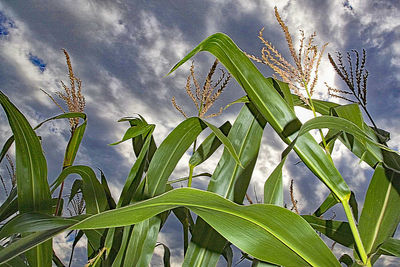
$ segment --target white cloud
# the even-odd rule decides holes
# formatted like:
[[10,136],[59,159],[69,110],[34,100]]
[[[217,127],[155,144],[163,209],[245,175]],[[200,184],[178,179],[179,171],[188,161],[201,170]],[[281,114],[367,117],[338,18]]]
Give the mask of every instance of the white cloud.
[[76,0],[66,0],[58,2],[62,6],[62,10],[69,12],[74,17],[73,19],[78,21],[81,28],[85,32],[88,39],[94,41],[102,41],[111,44],[115,41],[117,37],[126,32],[126,27],[123,23],[124,19],[122,10],[119,8],[117,3],[105,2],[86,1],[84,2]]

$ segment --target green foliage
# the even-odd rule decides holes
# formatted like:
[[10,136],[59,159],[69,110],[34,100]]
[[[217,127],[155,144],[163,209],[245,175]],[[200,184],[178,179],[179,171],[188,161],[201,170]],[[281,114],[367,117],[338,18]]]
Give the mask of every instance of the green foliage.
[[[159,146],[155,144],[153,134],[156,125],[147,123],[143,117],[124,118],[130,125],[123,137],[112,145],[131,140],[136,159],[126,179],[120,197],[114,201],[103,172],[98,179],[91,167],[73,164],[85,131],[87,120],[85,113],[72,112],[53,117],[37,126],[54,119],[83,119],[83,123],[74,127],[64,157],[64,163],[58,177],[52,184],[48,185],[46,161],[38,136],[25,118],[4,94],[0,92],[0,102],[6,113],[13,135],[5,143],[0,155],[1,162],[14,140],[16,145],[17,186],[0,207],[0,219],[2,223],[0,230],[0,266],[51,266],[51,260],[58,266],[64,265],[52,251],[52,238],[65,231],[76,231],[75,244],[84,234],[88,240],[88,263],[93,266],[149,266],[155,246],[164,246],[164,266],[170,266],[171,253],[165,244],[157,244],[157,237],[172,211],[183,225],[185,256],[183,266],[215,266],[222,255],[232,265],[232,244],[239,248],[253,266],[340,266],[340,262],[350,265],[355,264],[370,266],[382,255],[399,257],[400,240],[392,239],[400,220],[399,203],[399,192],[400,155],[385,145],[388,135],[385,131],[367,126],[357,105],[344,105],[312,99],[313,106],[305,105],[297,95],[292,95],[287,84],[262,75],[256,67],[228,36],[218,33],[207,38],[172,68],[171,73],[201,50],[214,54],[242,87],[246,95],[233,103],[243,105],[232,126],[229,121],[218,127],[199,117],[188,118],[174,128]],[[302,161],[331,192],[313,215],[300,216],[284,207],[282,173],[287,156],[293,149]],[[263,204],[242,205],[253,173],[266,124],[270,124],[277,134],[288,146],[282,153],[282,158],[269,177],[265,176]],[[341,142],[355,155],[374,169],[358,224],[358,207],[355,196],[336,168],[330,155],[336,142]],[[81,178],[73,182],[68,204],[81,194],[86,207],[83,215],[81,209],[69,217],[62,212],[60,198],[55,205],[51,195],[59,189],[70,174],[78,174]],[[194,151],[188,163],[189,177],[175,180],[171,175],[179,161],[206,128],[211,128],[211,134]],[[210,177],[207,190],[188,188],[173,189],[172,182],[187,180],[190,188],[191,179],[201,175]],[[353,258],[346,253],[337,259],[321,238],[317,232],[353,250]],[[224,150],[216,168],[205,173],[196,173],[196,167],[204,163],[223,144]],[[342,204],[348,221],[327,220],[321,217],[336,204]],[[322,115],[302,124],[296,116],[294,106],[312,109]],[[309,130],[328,128],[324,148],[313,138]],[[189,210],[199,216],[194,221]]]

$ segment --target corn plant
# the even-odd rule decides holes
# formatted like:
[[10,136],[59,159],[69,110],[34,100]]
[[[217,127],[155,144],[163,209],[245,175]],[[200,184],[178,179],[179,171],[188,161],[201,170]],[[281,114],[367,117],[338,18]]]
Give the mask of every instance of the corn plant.
[[[14,141],[16,152],[16,189],[12,190],[0,208],[0,217],[3,224],[0,230],[0,264],[7,266],[51,266],[52,261],[58,266],[65,266],[52,250],[52,237],[67,232],[76,231],[73,247],[82,236],[87,236],[88,266],[149,266],[155,246],[163,245],[165,251],[164,264],[169,267],[169,250],[166,245],[157,243],[158,234],[169,216],[176,216],[182,224],[184,233],[184,266],[215,266],[222,254],[230,267],[232,263],[232,245],[236,246],[256,266],[342,266],[372,266],[381,255],[399,257],[400,241],[393,238],[400,219],[400,213],[397,208],[400,198],[400,155],[387,147],[388,133],[376,127],[370,127],[364,121],[358,104],[341,105],[312,98],[312,89],[317,78],[317,71],[311,80],[312,60],[302,66],[300,56],[303,52],[315,59],[316,70],[323,50],[318,54],[310,36],[308,46],[301,42],[300,53],[292,53],[298,67],[286,66],[290,72],[275,69],[284,81],[264,77],[249,57],[226,34],[218,33],[205,39],[171,69],[170,74],[202,50],[208,52],[217,58],[202,88],[198,84],[192,67],[186,89],[198,110],[198,116],[188,117],[173,99],[173,104],[185,117],[157,147],[153,135],[156,126],[147,122],[142,116],[123,118],[119,121],[129,123],[129,127],[121,140],[111,145],[131,141],[136,157],[118,199],[113,200],[103,172],[99,180],[91,167],[72,164],[85,130],[86,116],[81,109],[55,116],[33,128],[19,110],[4,94],[0,92],[0,102],[7,116],[13,135],[5,143],[0,156],[1,161]],[[283,204],[282,168],[288,155],[294,151],[320,182],[330,190],[330,194],[313,215],[300,215],[285,208]],[[288,146],[282,153],[282,159],[265,182],[263,204],[242,205],[257,160],[264,129],[268,123]],[[51,185],[47,181],[46,159],[35,130],[48,120],[69,119],[71,124],[71,138],[66,149],[64,165],[57,179]],[[360,215],[354,195],[335,166],[331,156],[333,145],[339,141],[374,170]],[[218,127],[207,121],[205,114],[218,96],[212,94],[214,88],[221,86],[215,93],[220,95],[230,76],[236,79],[246,95],[237,101],[242,107],[234,122],[227,122]],[[68,201],[73,203],[71,214],[63,214],[61,197],[51,198],[71,174],[78,174],[81,178],[73,182]],[[174,179],[171,175],[179,160],[193,144],[193,153],[189,163],[189,177]],[[205,162],[222,144],[224,149],[218,164],[210,173],[196,173],[196,167]],[[353,251],[353,255],[344,254],[337,258],[321,238],[319,233]],[[321,216],[336,204],[342,204],[347,221],[326,220]],[[302,124],[294,112],[295,106],[313,110],[315,117]],[[191,187],[191,180],[199,176],[211,177],[206,191]],[[218,62],[224,65],[229,74],[213,84],[211,78]],[[326,135],[320,131],[323,142],[319,143],[309,132],[315,129],[330,129]],[[194,143],[206,127],[212,132],[198,147]],[[172,188],[175,182],[189,180],[188,188]],[[276,10],[278,19],[287,39],[291,38]],[[77,81],[69,64],[70,84]],[[271,62],[266,49],[261,63]],[[195,92],[190,91],[190,78],[195,82]],[[307,96],[299,95],[300,86],[307,91]],[[61,98],[68,102],[69,96],[60,93]],[[260,34],[260,38],[268,47],[269,43]],[[199,217],[194,220],[191,211]]]

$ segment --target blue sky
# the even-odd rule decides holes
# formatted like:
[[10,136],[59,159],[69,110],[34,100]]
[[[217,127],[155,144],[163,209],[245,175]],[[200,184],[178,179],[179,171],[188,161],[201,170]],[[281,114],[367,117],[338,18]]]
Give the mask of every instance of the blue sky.
[[[204,38],[215,32],[223,32],[229,35],[243,51],[259,56],[262,45],[257,37],[258,31],[265,26],[264,34],[285,57],[289,58],[286,42],[273,14],[273,7],[277,6],[294,39],[298,40],[300,28],[308,35],[315,31],[317,45],[329,42],[327,52],[367,49],[368,87],[368,108],[378,126],[392,133],[391,147],[398,150],[400,126],[398,119],[400,115],[400,6],[397,1],[304,1],[250,1],[244,0],[176,1],[106,1],[51,0],[23,1],[0,1],[0,89],[21,109],[33,126],[60,111],[39,89],[52,93],[61,90],[60,80],[68,81],[65,60],[61,49],[65,48],[70,54],[75,74],[83,81],[83,92],[86,98],[86,112],[89,119],[87,131],[75,163],[103,169],[116,198],[135,159],[130,145],[108,146],[122,137],[128,125],[116,122],[119,118],[139,113],[156,126],[155,136],[157,145],[183,118],[170,104],[173,95],[186,111],[192,109],[191,100],[186,96],[184,88],[190,65],[186,64],[172,75],[165,77],[171,67]],[[312,213],[329,191],[301,164],[295,165],[297,158],[293,154],[289,159],[284,170],[285,188],[289,188],[289,179],[294,179],[296,196],[302,214]],[[285,146],[267,125],[255,172],[248,192],[251,197],[262,199],[263,183],[279,161],[280,154]],[[60,171],[64,150],[69,134],[67,122],[59,121],[46,125],[38,132],[42,137],[49,170],[49,180],[53,180]],[[335,163],[356,195],[361,206],[371,172],[366,165],[361,164],[342,147],[338,146],[334,153]],[[178,266],[182,259],[180,226],[172,218],[159,238],[171,248],[173,265]],[[329,64],[325,53],[321,66],[315,98],[329,99],[324,82],[339,88],[344,87]],[[231,81],[212,112],[245,94],[235,81]],[[195,57],[196,73],[204,78],[214,59],[205,53]],[[209,121],[219,125],[228,120],[233,121],[240,107],[234,107]],[[0,113],[0,139],[3,143],[11,133],[4,113]],[[69,245],[59,236],[56,246],[61,258],[67,259]],[[187,154],[174,172],[172,178],[187,175]],[[220,151],[197,171],[212,171],[219,159]],[[388,258],[379,262],[383,266],[396,265],[396,261]],[[272,73],[265,65],[258,65],[259,69],[269,77]],[[196,181],[195,186],[204,188],[208,182],[204,179]],[[306,112],[300,111],[299,116],[304,121],[311,116]],[[154,256],[154,267],[160,262],[160,257]],[[342,210],[336,209],[337,217],[341,218]],[[82,259],[77,258],[76,266],[82,265]],[[335,253],[340,253],[343,248],[337,246]],[[289,198],[287,193],[284,200],[289,204]],[[338,98],[329,100],[343,103]],[[1,192],[0,200],[5,198]]]

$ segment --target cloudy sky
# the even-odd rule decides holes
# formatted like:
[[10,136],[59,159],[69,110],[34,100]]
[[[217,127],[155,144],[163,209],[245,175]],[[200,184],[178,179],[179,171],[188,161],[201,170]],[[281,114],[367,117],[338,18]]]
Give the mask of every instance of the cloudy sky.
[[[68,83],[67,70],[62,48],[69,52],[75,74],[83,81],[83,92],[86,98],[86,113],[89,119],[87,130],[75,164],[83,164],[102,169],[108,178],[113,194],[117,198],[134,159],[130,144],[108,147],[122,136],[128,125],[116,122],[120,117],[142,114],[148,122],[156,124],[155,138],[158,145],[183,118],[170,104],[173,95],[188,114],[194,115],[191,101],[185,94],[184,88],[190,65],[186,64],[173,74],[164,78],[171,67],[204,38],[216,32],[227,33],[242,50],[258,56],[262,47],[257,35],[259,30],[265,26],[264,36],[289,59],[286,42],[274,16],[273,7],[277,6],[294,39],[298,40],[300,28],[308,35],[316,31],[316,43],[320,45],[329,42],[327,52],[358,50],[365,49],[367,53],[368,85],[368,108],[378,126],[392,133],[391,147],[399,150],[400,79],[400,6],[398,1],[345,1],[341,0],[321,1],[271,1],[223,0],[185,1],[181,0],[151,1],[138,0],[128,1],[87,1],[69,0],[51,1],[39,0],[31,1],[5,0],[0,2],[0,88],[25,115],[32,125],[61,112],[40,89],[53,94],[61,90],[60,79]],[[284,171],[285,186],[288,190],[290,179],[294,179],[294,191],[301,213],[311,214],[329,192],[301,163],[296,165],[297,157],[291,155]],[[267,125],[259,158],[248,193],[253,200],[262,199],[263,183],[278,162],[281,152],[285,146]],[[49,180],[53,180],[60,172],[65,146],[69,138],[68,123],[58,121],[46,125],[39,130],[48,162]],[[362,164],[339,145],[334,152],[335,163],[356,195],[361,207],[371,172],[366,165]],[[181,228],[171,215],[170,221],[159,239],[170,247],[172,254],[172,264],[178,266],[182,260],[182,243]],[[325,55],[322,61],[315,98],[328,99],[327,89],[322,82],[344,89],[344,85],[335,74]],[[212,112],[244,95],[243,90],[232,80]],[[196,74],[203,79],[214,59],[209,54],[204,53],[195,57]],[[209,122],[219,125],[228,120],[233,121],[240,108],[234,106]],[[0,139],[3,143],[12,134],[4,113],[0,113]],[[58,237],[56,247],[65,263],[69,256],[64,238]],[[186,154],[172,176],[181,177],[187,174],[186,163],[190,156]],[[221,155],[221,150],[197,171],[212,171]],[[378,262],[382,266],[397,265],[395,260],[387,258]],[[259,65],[260,70],[268,76],[273,74],[265,65]],[[80,266],[85,262],[78,252],[74,265]],[[299,110],[300,120],[307,120],[311,114]],[[195,186],[205,188],[207,179],[195,181]],[[159,266],[161,257],[154,256],[153,266]],[[337,218],[342,218],[342,209],[335,209]],[[334,251],[339,254],[344,249],[337,246]],[[285,200],[289,204],[289,197],[286,193]],[[6,176],[4,165],[1,173]],[[5,195],[1,190],[0,201]],[[249,266],[248,261],[240,266]],[[330,100],[345,103],[338,99]]]

